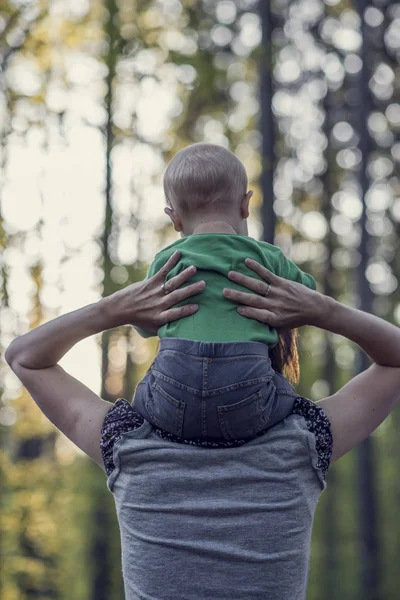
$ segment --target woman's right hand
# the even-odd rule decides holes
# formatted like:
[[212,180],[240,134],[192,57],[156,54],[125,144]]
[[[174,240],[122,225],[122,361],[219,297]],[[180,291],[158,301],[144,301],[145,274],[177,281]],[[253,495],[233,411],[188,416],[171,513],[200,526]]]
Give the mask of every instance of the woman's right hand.
[[223,292],[225,297],[239,304],[238,312],[243,316],[257,320],[280,330],[296,328],[306,325],[322,326],[329,311],[329,298],[299,283],[279,277],[252,259],[246,259],[245,263],[248,268],[256,272],[264,281],[233,271],[228,274],[229,279],[240,285],[248,288],[256,293],[246,293],[226,287]]

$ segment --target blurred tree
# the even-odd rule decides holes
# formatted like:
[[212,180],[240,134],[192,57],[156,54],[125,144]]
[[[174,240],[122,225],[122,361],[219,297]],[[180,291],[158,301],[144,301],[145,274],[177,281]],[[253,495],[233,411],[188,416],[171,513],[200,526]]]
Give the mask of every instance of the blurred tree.
[[[338,516],[336,508],[337,502],[337,478],[335,466],[330,470],[328,482],[330,492],[325,499],[323,523],[323,537],[325,561],[322,579],[326,600],[335,600],[340,594],[340,580],[337,576],[339,565],[339,538],[337,526]],[[336,153],[332,147],[333,103],[333,92],[328,89],[323,102],[325,115],[323,131],[326,139],[325,161],[326,167],[322,179],[323,189],[322,212],[327,223],[331,223],[332,215],[332,208],[331,199],[336,187],[335,177],[336,173],[335,163]],[[334,280],[334,268],[332,262],[333,256],[337,246],[337,241],[334,233],[330,227],[325,238],[326,250],[326,259],[324,275],[322,283],[323,293],[330,297],[337,298]],[[326,391],[327,395],[334,393],[335,382],[337,378],[337,368],[331,334],[325,332],[326,347],[324,356],[323,379],[327,387]],[[321,594],[323,593],[321,585]]]
[[[105,106],[107,117],[105,129],[105,157],[106,167],[104,227],[101,242],[102,249],[101,268],[103,275],[103,296],[111,295],[115,291],[116,287],[111,275],[113,264],[110,246],[112,242],[113,226],[113,209],[112,198],[113,194],[111,156],[116,141],[113,128],[114,94],[117,64],[122,51],[124,42],[119,29],[120,24],[118,7],[115,0],[106,0],[104,18],[104,33],[107,44],[104,59],[107,68]],[[92,516],[93,521],[91,541],[92,582],[92,588],[91,595],[94,600],[108,600],[113,594],[113,589],[111,576],[115,559],[111,541],[115,536],[115,512],[108,490],[104,485],[104,476],[95,465],[91,465],[93,481]],[[117,338],[114,331],[109,330],[102,333],[101,340],[101,397],[111,403],[116,400],[115,396],[110,390],[110,380],[113,375],[109,360],[112,340]]]
[[[368,172],[368,166],[371,154],[371,142],[367,124],[371,114],[371,95],[369,84],[371,76],[369,58],[369,41],[366,33],[365,12],[368,5],[364,0],[358,0],[357,7],[360,24],[361,41],[360,46],[360,56],[362,63],[358,78],[357,103],[354,103],[357,116],[355,120],[359,138],[358,147],[360,151],[359,185],[362,208],[359,225],[360,229],[360,260],[357,276],[359,303],[360,309],[369,313],[373,312],[373,294],[367,278],[367,271],[374,250],[374,246],[368,231],[367,195],[370,187]],[[378,528],[378,520],[375,455],[372,437],[361,443],[357,449],[359,462],[358,475],[360,515],[361,565],[362,565],[361,590],[362,596],[367,600],[379,600],[383,598],[381,594],[381,561]],[[358,363],[358,368],[360,372],[368,368],[370,362],[365,353],[359,350]]]
[[[6,474],[1,480],[3,487],[1,497],[1,555],[0,596],[6,600],[18,598],[70,598],[81,586],[79,580],[63,577],[64,556],[73,555],[80,557],[78,542],[79,529],[71,524],[67,532],[60,531],[61,524],[72,520],[70,489],[64,487],[61,467],[56,458],[56,430],[43,417],[26,392],[22,389],[19,394],[8,393],[6,409],[0,412],[0,431],[8,430],[6,453],[2,461]],[[47,2],[40,2],[17,11],[12,3],[2,5],[0,20],[1,33],[0,38],[1,88],[1,186],[6,188],[9,151],[19,136],[26,139],[35,128],[37,133],[41,130],[43,134],[38,136],[45,143],[38,149],[43,160],[48,147],[46,133],[50,130],[51,117],[44,105],[44,96],[50,83],[51,59],[49,62],[51,44],[50,40],[52,28],[48,29],[49,37],[43,24],[47,14]],[[42,298],[44,261],[29,252],[24,253],[32,238],[42,239],[42,223],[39,218],[34,232],[14,231],[4,220],[0,220],[0,246],[8,250],[8,256],[25,256],[26,279],[30,278],[31,301],[28,326],[33,328],[39,325],[44,317]],[[16,334],[17,312],[12,320],[13,301],[9,302],[8,283],[9,264],[1,252],[0,261],[2,300],[0,321],[6,325],[6,332],[0,330],[0,348],[10,342],[12,333]],[[30,53],[36,58],[43,86],[33,98],[26,98],[19,85],[20,81],[12,77],[12,65],[23,63]],[[12,428],[11,415],[18,410],[18,420]],[[73,571],[83,580],[80,565],[76,564]],[[72,531],[75,538],[71,543],[62,545]],[[83,587],[82,598],[87,597]]]
[[[36,539],[33,531],[35,527],[35,510],[47,511],[52,501],[52,495],[57,479],[57,473],[53,472],[53,479],[48,489],[48,495],[34,507],[13,483],[9,473],[1,481],[8,484],[7,490],[2,490],[2,498],[6,501],[2,514],[5,520],[4,529],[7,533],[2,548],[2,553],[6,558],[1,565],[7,565],[7,575],[0,578],[0,584],[6,595],[13,586],[25,598],[37,597],[58,598],[58,594],[55,573],[57,566],[57,558],[54,549],[48,544]],[[2,93],[4,93],[3,114],[7,116],[1,129],[1,157],[2,179],[4,184],[7,161],[7,141],[12,130],[11,120],[15,111],[16,98],[7,87],[4,75],[9,61],[15,52],[21,50],[38,23],[45,17],[45,10],[17,10],[7,3],[4,7],[3,27],[0,39],[0,67],[4,73],[0,80]],[[32,477],[36,476],[41,461],[50,460],[54,453],[55,432],[42,430],[35,422],[30,433],[26,429],[24,434],[14,440],[12,445],[3,446],[12,459],[13,463],[6,460],[7,468],[20,475],[27,469],[31,469]],[[40,297],[42,264],[39,262],[32,265],[30,270],[34,289],[32,308],[30,318],[30,325],[35,328],[41,321]],[[20,510],[19,526],[9,535],[6,518],[9,514],[10,502]],[[8,309],[7,268],[5,262],[1,259],[2,309]],[[11,243],[2,219],[0,223],[0,247],[4,248]],[[9,543],[13,543],[17,546],[15,558],[10,553]],[[23,241],[23,236],[15,238],[17,247]],[[13,582],[10,581],[10,566],[13,573]],[[4,414],[11,409],[5,407]],[[4,340],[0,339],[0,348]]]
[[272,35],[275,27],[270,3],[260,1],[259,5],[262,33],[262,41],[260,53],[259,77],[260,83],[260,131],[262,136],[261,169],[261,187],[263,199],[260,211],[260,215],[263,231],[263,240],[274,244],[274,237],[276,216],[273,208],[274,192],[275,146],[275,122],[272,108],[273,86],[273,74],[274,63]]
[[14,53],[23,48],[26,41],[30,34],[47,14],[47,2],[40,2],[35,6],[29,6],[18,8],[11,2],[5,1],[1,8],[0,17],[1,21],[0,38],[0,71],[5,72],[7,68],[7,64]]

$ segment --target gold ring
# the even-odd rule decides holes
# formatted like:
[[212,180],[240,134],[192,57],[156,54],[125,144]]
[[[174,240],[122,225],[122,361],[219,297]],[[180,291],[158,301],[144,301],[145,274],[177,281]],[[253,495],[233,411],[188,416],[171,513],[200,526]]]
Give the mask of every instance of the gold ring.
[[265,292],[264,296],[267,297],[270,291],[272,286],[271,285],[270,283],[267,284],[268,286],[266,293]]

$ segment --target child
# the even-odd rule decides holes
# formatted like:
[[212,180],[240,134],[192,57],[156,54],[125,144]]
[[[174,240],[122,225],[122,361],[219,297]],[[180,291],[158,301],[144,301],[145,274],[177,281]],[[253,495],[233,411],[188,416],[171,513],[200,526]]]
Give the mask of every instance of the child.
[[[168,323],[159,329],[160,349],[154,363],[136,389],[133,407],[152,425],[181,439],[212,446],[214,442],[241,443],[257,436],[290,414],[297,394],[286,379],[272,369],[268,350],[278,342],[277,331],[259,321],[243,318],[237,311],[237,307],[223,296],[223,287],[228,287],[249,291],[225,279],[231,270],[247,273],[244,261],[247,257],[254,259],[279,276],[297,281],[315,290],[315,280],[286,258],[278,247],[264,242],[259,242],[248,236],[247,221],[252,191],[247,192],[247,176],[243,165],[233,153],[218,145],[199,143],[187,147],[176,154],[168,165],[164,179],[164,190],[168,206],[164,209],[182,238],[158,253],[149,269],[148,277],[152,277],[165,263],[175,250],[180,250],[181,259],[168,276],[172,277],[193,264],[198,269],[191,281],[204,280],[207,287],[198,295],[189,300],[199,305],[199,310],[189,317]],[[151,333],[138,329],[141,336],[150,337]]]

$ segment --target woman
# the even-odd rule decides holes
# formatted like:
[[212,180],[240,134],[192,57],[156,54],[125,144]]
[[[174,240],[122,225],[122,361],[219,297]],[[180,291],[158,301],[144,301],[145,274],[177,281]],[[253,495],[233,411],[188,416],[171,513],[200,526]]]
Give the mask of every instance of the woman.
[[246,261],[247,266],[259,274],[267,283],[236,273],[229,273],[229,279],[250,289],[254,294],[225,289],[226,297],[241,305],[238,310],[244,317],[253,318],[284,330],[309,324],[346,336],[358,344],[371,358],[373,365],[331,396],[315,404],[304,398],[297,398],[293,414],[258,438],[236,448],[217,447],[210,449],[165,439],[135,412],[127,401],[120,400],[112,407],[64,371],[57,363],[76,342],[103,330],[129,323],[156,332],[163,323],[193,314],[198,306],[189,304],[178,309],[172,306],[204,289],[204,281],[181,288],[196,271],[191,267],[163,285],[166,276],[180,258],[176,252],[159,273],[149,280],[135,284],[96,303],[54,320],[15,340],[7,350],[6,359],[46,416],[108,474],[107,485],[114,495],[121,532],[123,569],[126,599],[245,600],[305,600],[312,522],[317,501],[324,486],[327,467],[368,436],[386,417],[400,396],[400,330],[376,317],[348,307],[306,287],[277,277],[253,261]]

